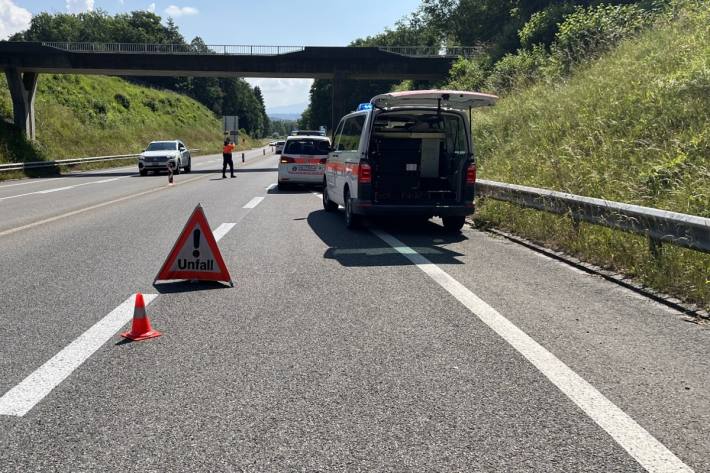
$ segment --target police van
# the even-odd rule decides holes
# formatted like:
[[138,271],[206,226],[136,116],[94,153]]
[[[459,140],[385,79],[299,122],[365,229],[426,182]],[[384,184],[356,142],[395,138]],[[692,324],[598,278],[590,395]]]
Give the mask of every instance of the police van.
[[349,228],[357,227],[364,215],[405,215],[419,218],[440,216],[447,231],[459,232],[467,216],[474,212],[474,189],[476,178],[476,167],[473,151],[470,122],[471,108],[494,105],[498,97],[482,93],[438,90],[426,90],[389,93],[376,96],[367,104],[361,105],[358,110],[342,118],[333,136],[333,144],[326,161],[323,184],[323,205],[326,211],[335,211],[340,204],[345,210],[345,225]]

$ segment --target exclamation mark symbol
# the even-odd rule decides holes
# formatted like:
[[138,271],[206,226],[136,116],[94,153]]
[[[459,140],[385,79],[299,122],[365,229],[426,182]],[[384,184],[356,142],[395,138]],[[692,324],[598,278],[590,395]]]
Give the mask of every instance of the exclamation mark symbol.
[[199,250],[198,249],[200,245],[200,239],[201,233],[199,229],[195,229],[193,233],[193,247],[194,245],[193,257],[198,258],[199,258],[200,254]]

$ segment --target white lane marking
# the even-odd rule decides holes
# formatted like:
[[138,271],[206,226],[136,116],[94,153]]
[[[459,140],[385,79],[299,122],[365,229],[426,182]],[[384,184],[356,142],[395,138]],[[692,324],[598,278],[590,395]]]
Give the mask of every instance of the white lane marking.
[[267,191],[273,190],[273,189],[277,187],[277,184],[275,183],[273,183],[264,189]]
[[411,248],[387,233],[373,229],[372,232],[408,259],[454,297],[527,359],[595,422],[603,429],[643,467],[649,472],[656,473],[684,472],[689,473],[693,470],[629,416],[595,388],[550,352],[447,273]]
[[[134,294],[44,364],[7,392],[0,399],[0,415],[17,416],[22,417],[54,389],[108,340],[132,318],[135,300]],[[144,294],[144,299],[147,305],[156,298],[158,294]]]
[[0,198],[0,201],[32,195],[39,195],[62,191],[84,186],[98,184],[106,183],[115,181],[129,177],[128,175],[119,177],[94,181],[76,184],[74,185],[55,188],[37,191],[16,195],[4,197]]
[[245,205],[242,207],[245,209],[250,209],[254,208],[260,203],[264,200],[264,197],[256,197],[251,200]]
[[21,186],[32,184],[39,184],[58,180],[67,179],[67,177],[58,177],[54,178],[49,178],[39,179],[41,178],[29,179],[28,181],[17,183],[4,185],[0,186],[0,191],[3,189],[12,187]]
[[222,239],[236,224],[237,223],[222,223],[218,228],[213,231],[213,234],[216,241],[218,241]]
[[[151,189],[122,197],[83,208],[41,220],[17,227],[2,231],[0,231],[0,237],[12,234],[24,230],[82,213],[118,203],[131,199],[157,192],[171,188],[166,186],[162,186],[160,187]],[[177,183],[174,185],[183,185],[203,178],[205,176],[199,176]]]
[[46,194],[60,191],[67,190],[75,188],[75,186],[67,186],[63,187],[45,190],[34,192],[37,194]]

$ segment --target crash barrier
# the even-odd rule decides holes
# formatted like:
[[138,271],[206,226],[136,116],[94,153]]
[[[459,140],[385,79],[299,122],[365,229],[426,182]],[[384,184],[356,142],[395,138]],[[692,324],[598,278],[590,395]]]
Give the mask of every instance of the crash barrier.
[[[19,163],[0,164],[0,172],[19,171],[75,165],[98,162],[129,159],[132,158],[138,158],[141,154],[128,154],[124,155],[120,155],[93,157],[79,158],[49,161],[42,161]],[[200,151],[200,149],[189,149],[190,152],[195,152]]]
[[582,196],[544,189],[479,179],[476,184],[477,196],[511,203],[524,207],[570,216],[575,227],[582,221],[623,231],[644,235],[648,238],[650,251],[655,257],[660,253],[662,243],[669,243],[693,250],[710,253],[710,218],[679,213],[635,205]]

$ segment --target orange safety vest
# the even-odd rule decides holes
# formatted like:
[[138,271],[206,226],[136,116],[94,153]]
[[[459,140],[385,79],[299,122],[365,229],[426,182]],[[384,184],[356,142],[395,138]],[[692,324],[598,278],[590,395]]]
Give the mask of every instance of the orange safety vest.
[[235,146],[232,144],[228,144],[223,146],[223,153],[226,154],[231,154]]

